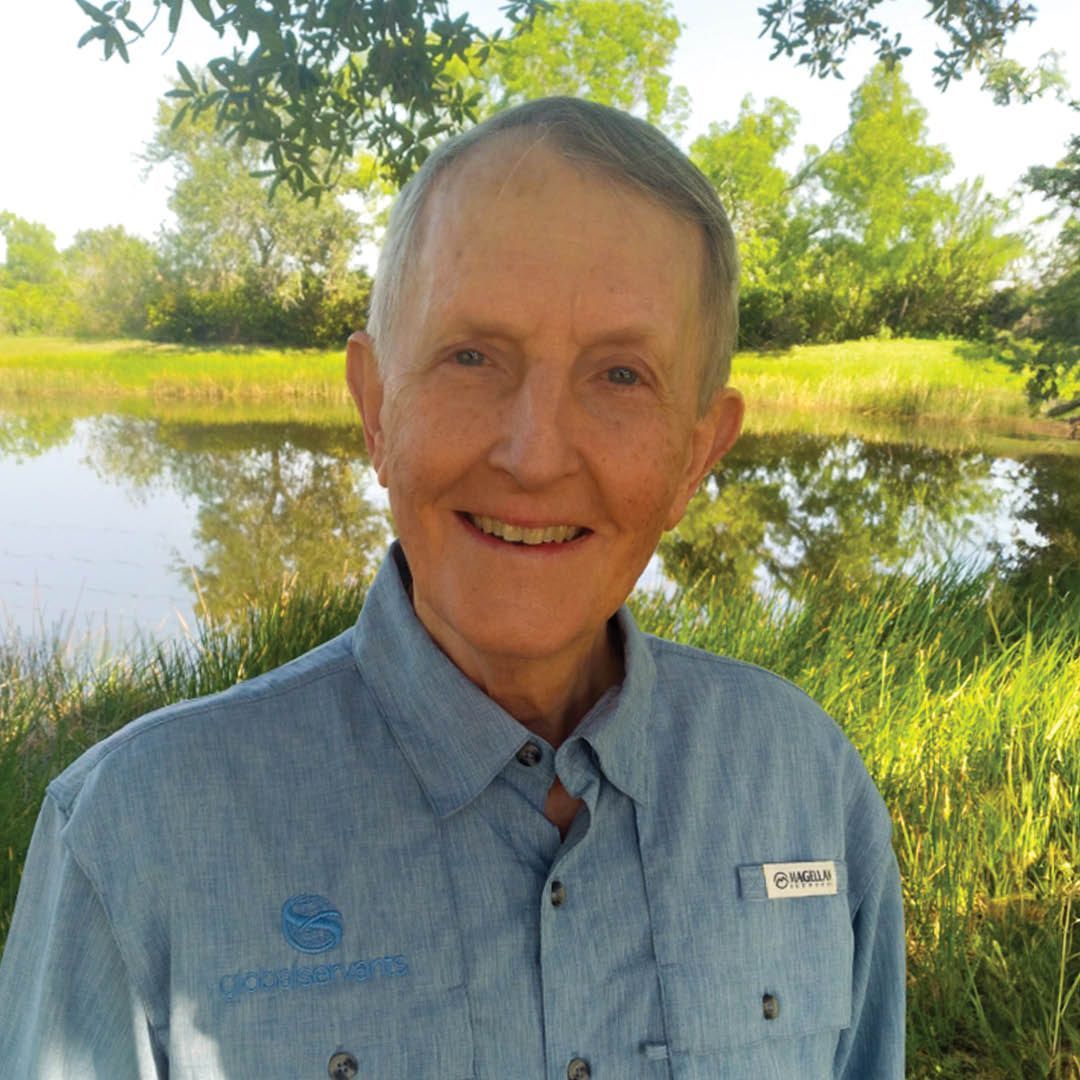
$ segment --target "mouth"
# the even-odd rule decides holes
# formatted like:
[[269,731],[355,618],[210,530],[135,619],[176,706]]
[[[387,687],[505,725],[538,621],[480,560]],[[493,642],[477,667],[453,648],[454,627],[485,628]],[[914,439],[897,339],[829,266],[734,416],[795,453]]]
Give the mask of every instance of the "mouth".
[[534,546],[546,544],[564,544],[578,539],[588,534],[590,530],[580,526],[565,524],[538,526],[523,526],[511,524],[489,516],[464,513],[463,516],[468,523],[481,532],[504,542],[517,545]]

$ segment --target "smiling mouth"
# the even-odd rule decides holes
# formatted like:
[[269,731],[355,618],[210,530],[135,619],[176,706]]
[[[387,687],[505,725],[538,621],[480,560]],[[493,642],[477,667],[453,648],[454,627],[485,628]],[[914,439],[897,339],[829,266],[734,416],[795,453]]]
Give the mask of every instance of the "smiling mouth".
[[509,543],[533,546],[543,544],[560,544],[575,540],[585,535],[589,530],[583,527],[571,525],[555,525],[540,527],[524,527],[510,524],[491,517],[481,515],[465,514],[466,519],[476,528],[486,534]]

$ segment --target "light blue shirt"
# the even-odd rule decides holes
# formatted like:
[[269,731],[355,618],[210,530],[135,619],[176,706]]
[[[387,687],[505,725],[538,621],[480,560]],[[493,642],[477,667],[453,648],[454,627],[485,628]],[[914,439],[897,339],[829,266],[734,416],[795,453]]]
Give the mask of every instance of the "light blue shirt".
[[[274,672],[219,694],[151,713],[96,746],[51,784],[37,825],[0,974],[0,1077],[229,1080],[533,1080],[892,1079],[903,1075],[904,945],[899,883],[886,809],[854,750],[832,721],[795,687],[764,670],[643,635],[624,608],[616,617],[624,642],[625,682],[606,693],[557,752],[500,709],[450,663],[413,615],[396,546],[375,580],[355,628]],[[542,812],[554,776],[585,803],[564,841]]]

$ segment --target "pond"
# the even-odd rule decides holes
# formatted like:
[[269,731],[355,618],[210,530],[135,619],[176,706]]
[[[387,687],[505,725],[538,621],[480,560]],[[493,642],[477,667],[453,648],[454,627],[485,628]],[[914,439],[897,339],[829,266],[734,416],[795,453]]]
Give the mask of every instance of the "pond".
[[[9,636],[57,636],[76,643],[126,642],[137,636],[170,637],[188,632],[200,611],[223,617],[244,609],[252,596],[278,593],[284,582],[342,581],[367,574],[379,560],[392,534],[386,500],[366,463],[359,427],[343,409],[291,416],[285,407],[250,410],[185,407],[140,414],[84,405],[79,413],[8,409],[0,414],[0,627]],[[680,528],[666,538],[640,585],[660,589],[714,575],[734,587],[795,593],[805,573],[853,578],[952,565],[1044,577],[1080,560],[1080,443],[1019,432],[897,427],[840,419],[759,415],[692,504]]]

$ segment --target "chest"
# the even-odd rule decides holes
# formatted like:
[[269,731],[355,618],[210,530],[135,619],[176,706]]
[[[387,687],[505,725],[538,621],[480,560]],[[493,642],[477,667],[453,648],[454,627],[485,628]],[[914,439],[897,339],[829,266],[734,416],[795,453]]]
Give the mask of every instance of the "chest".
[[[722,814],[703,819],[697,804],[672,802],[650,811],[606,785],[564,843],[549,823],[503,791],[440,820],[417,791],[382,792],[384,828],[360,811],[344,835],[320,835],[306,814],[269,828],[273,815],[254,817],[218,863],[214,881],[178,865],[167,891],[167,976],[160,989],[172,1075],[201,1080],[240,1076],[466,1080],[567,1076],[574,1062],[587,1062],[591,1076],[674,1078],[828,1076],[836,1040],[850,1013],[852,946],[840,837],[798,818],[757,831]],[[770,901],[757,886],[762,865],[786,859],[830,860],[837,868],[836,892]]]

